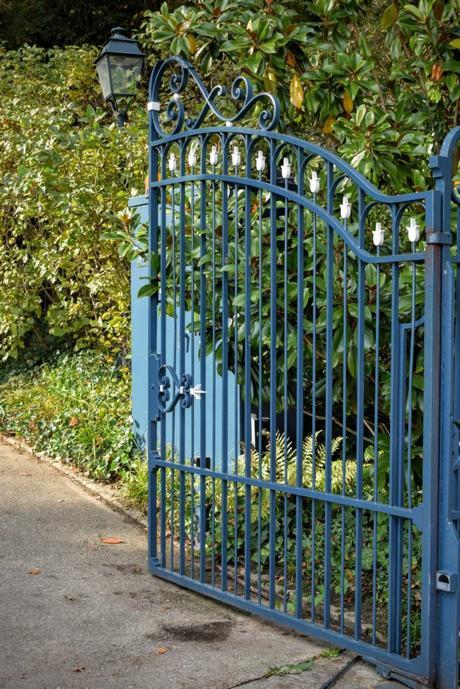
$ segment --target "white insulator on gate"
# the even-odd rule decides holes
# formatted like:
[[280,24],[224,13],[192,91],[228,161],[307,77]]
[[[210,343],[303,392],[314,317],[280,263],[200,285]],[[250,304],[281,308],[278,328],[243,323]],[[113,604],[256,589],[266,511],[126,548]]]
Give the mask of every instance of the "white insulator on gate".
[[380,222],[376,222],[375,229],[372,233],[374,246],[378,247],[383,246],[384,242],[384,230]]
[[173,96],[172,95],[174,101],[177,102],[180,100],[180,94],[178,93],[174,93]]
[[266,159],[264,155],[262,150],[259,150],[257,154],[256,161],[256,167],[257,171],[261,172],[264,171],[266,164]]
[[343,198],[342,204],[340,206],[340,210],[341,218],[343,219],[347,219],[350,217],[351,213],[351,205],[348,199],[348,195],[344,195]]
[[171,152],[169,156],[168,163],[169,170],[173,173],[176,168],[176,165],[177,161],[174,152]]
[[288,179],[291,175],[291,166],[288,158],[283,158],[283,163],[281,167],[281,172],[282,176],[284,179]]
[[190,149],[188,156],[188,163],[190,167],[194,167],[195,166],[197,162],[197,158],[196,151],[193,147],[192,149]]
[[233,146],[233,151],[231,155],[232,163],[235,167],[239,166],[241,162],[241,155],[239,150],[237,146]]
[[210,156],[210,164],[212,165],[216,165],[218,161],[218,154],[217,147],[218,146],[214,145],[211,147]]
[[320,180],[318,175],[316,171],[313,170],[311,176],[309,180],[310,191],[313,193],[318,193],[320,189]]
[[412,243],[418,242],[420,238],[420,231],[415,218],[411,216],[407,229],[409,241]]

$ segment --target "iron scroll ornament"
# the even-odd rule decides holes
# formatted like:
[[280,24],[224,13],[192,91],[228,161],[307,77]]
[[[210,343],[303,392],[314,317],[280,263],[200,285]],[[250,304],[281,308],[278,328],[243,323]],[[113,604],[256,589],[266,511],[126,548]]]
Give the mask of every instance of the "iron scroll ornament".
[[[172,367],[168,365],[163,365],[159,368],[158,375],[158,385],[159,383],[158,402],[160,410],[163,414],[173,411],[179,401],[182,408],[186,409],[191,407],[193,400],[200,400],[202,395],[206,394],[206,391],[201,388],[201,384],[193,386],[193,380],[191,375],[186,373],[182,374],[180,378]],[[171,400],[171,392],[174,393]]]
[[[183,129],[190,130],[199,128],[209,112],[213,113],[217,119],[230,125],[240,121],[258,103],[266,101],[266,106],[259,115],[258,125],[261,130],[268,131],[273,129],[278,125],[280,117],[280,106],[278,98],[272,94],[265,92],[254,94],[253,86],[247,77],[239,76],[232,83],[229,95],[240,106],[238,111],[231,117],[224,114],[216,104],[215,100],[228,94],[226,86],[216,85],[209,91],[200,77],[191,64],[186,60],[178,56],[173,56],[167,59],[157,62],[151,74],[149,86],[149,108],[152,112],[153,125],[158,137],[163,138],[180,133]],[[191,76],[203,97],[204,103],[200,112],[195,118],[186,117],[185,107],[181,95],[185,90],[189,77]],[[171,97],[166,107],[166,123],[175,123],[170,131],[165,131],[160,123],[160,91],[164,73],[171,66],[176,68],[169,79],[169,89]]]

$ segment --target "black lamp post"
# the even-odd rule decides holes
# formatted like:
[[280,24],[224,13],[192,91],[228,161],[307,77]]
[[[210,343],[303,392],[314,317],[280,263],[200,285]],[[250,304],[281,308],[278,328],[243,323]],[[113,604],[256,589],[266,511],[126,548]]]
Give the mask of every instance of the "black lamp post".
[[[104,99],[110,102],[117,119],[118,125],[122,126],[127,122],[126,100],[134,96],[145,65],[145,58],[136,41],[128,37],[125,30],[120,27],[115,27],[112,31],[110,39],[103,47],[100,55],[95,62]],[[124,102],[124,107],[120,104]]]

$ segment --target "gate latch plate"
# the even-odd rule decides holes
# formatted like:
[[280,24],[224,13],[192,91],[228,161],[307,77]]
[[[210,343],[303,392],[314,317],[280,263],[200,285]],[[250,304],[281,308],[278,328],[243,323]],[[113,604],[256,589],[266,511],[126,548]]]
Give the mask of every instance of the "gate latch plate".
[[456,592],[457,588],[457,574],[455,573],[443,570],[438,570],[436,573],[436,589],[440,591],[452,593]]

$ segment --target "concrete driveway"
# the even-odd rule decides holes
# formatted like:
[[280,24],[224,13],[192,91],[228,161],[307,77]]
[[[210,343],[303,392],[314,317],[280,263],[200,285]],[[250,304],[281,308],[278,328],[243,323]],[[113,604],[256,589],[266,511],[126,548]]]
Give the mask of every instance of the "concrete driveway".
[[[366,689],[378,685],[382,681],[370,667],[359,663],[351,667],[352,655],[343,653],[331,659],[324,644],[285,631],[150,576],[146,568],[146,531],[89,494],[49,465],[2,443],[0,447],[0,689],[233,689],[240,686],[249,689],[321,689],[334,685],[349,689]],[[115,537],[124,542],[110,545],[100,542],[103,537]]]

